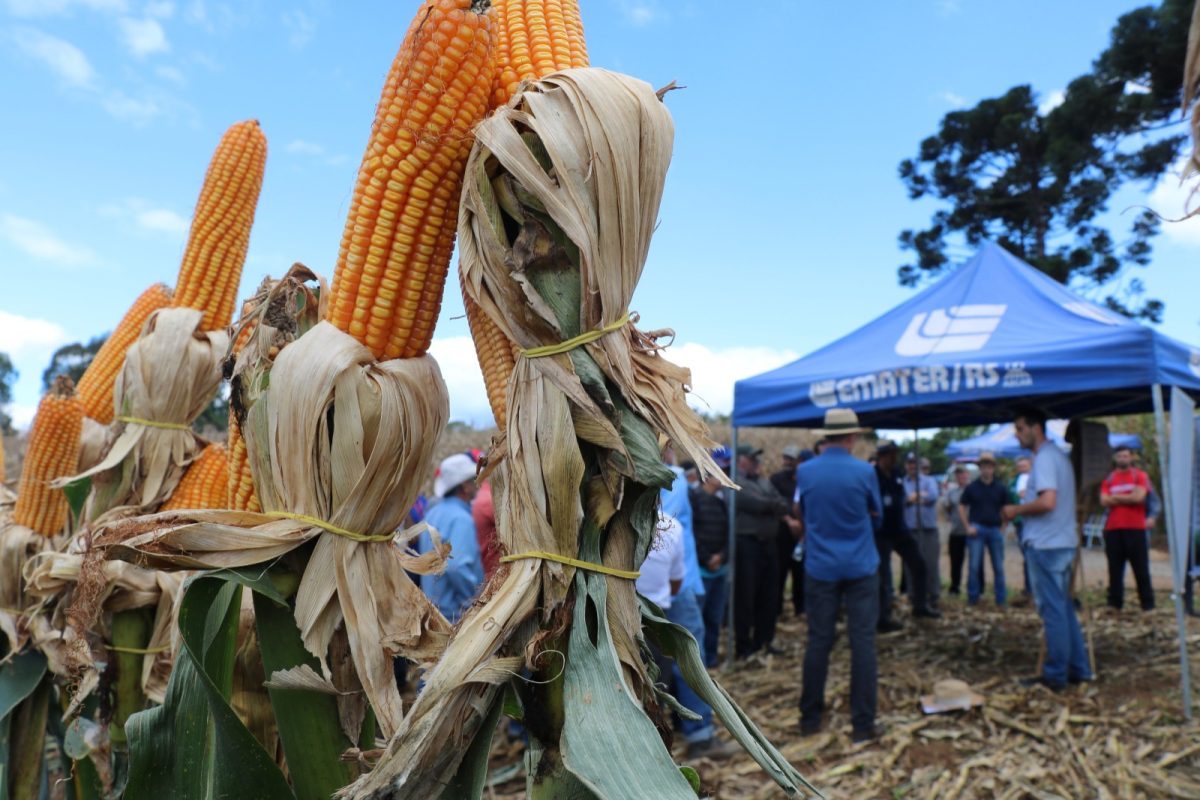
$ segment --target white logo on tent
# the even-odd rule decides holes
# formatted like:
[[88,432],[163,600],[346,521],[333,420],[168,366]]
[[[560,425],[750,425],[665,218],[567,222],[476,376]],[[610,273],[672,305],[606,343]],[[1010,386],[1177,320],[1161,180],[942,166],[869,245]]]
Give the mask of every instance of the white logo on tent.
[[1006,305],[977,304],[956,306],[916,314],[895,346],[895,352],[902,356],[921,356],[937,353],[978,351],[984,347],[998,326],[1006,310]]

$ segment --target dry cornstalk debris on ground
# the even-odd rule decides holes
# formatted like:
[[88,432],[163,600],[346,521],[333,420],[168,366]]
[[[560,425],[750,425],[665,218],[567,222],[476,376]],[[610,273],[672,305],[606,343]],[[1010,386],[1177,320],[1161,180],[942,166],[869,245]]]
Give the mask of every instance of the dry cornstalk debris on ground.
[[[1017,678],[1035,673],[1041,625],[1031,604],[998,610],[987,600],[971,610],[953,598],[943,603],[944,618],[879,640],[879,721],[886,731],[881,741],[864,745],[851,744],[848,706],[849,654],[842,635],[831,658],[827,697],[830,713],[820,734],[800,738],[798,704],[806,624],[787,611],[776,640],[786,654],[718,670],[722,684],[776,746],[831,800],[885,798],[998,798],[1044,800],[1055,798],[1200,798],[1200,729],[1183,721],[1179,693],[1179,660],[1170,598],[1160,596],[1160,610],[1147,614],[1134,610],[1096,614],[1092,624],[1100,680],[1059,694],[1019,686]],[[708,797],[730,800],[782,797],[779,788],[745,755],[695,764]],[[512,800],[523,797],[522,742],[508,737],[503,726],[493,742],[491,799]],[[925,716],[919,708],[919,695],[929,693],[937,680],[952,677],[967,681],[987,699],[985,707],[974,711]],[[1195,662],[1200,654],[1200,620],[1189,620],[1189,646]],[[683,760],[683,744],[676,740],[676,756]]]

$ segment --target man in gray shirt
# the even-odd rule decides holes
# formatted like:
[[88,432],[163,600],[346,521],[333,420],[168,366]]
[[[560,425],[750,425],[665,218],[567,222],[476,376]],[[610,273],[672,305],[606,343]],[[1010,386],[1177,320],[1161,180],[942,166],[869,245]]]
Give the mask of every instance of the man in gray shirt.
[[1015,433],[1022,445],[1036,454],[1022,503],[1003,506],[1002,517],[1007,522],[1019,516],[1024,518],[1022,545],[1027,560],[1036,606],[1043,621],[1046,653],[1042,675],[1022,680],[1026,685],[1041,684],[1054,691],[1065,689],[1068,684],[1089,681],[1094,679],[1070,590],[1071,573],[1078,542],[1076,527],[1076,489],[1073,468],[1067,455],[1045,436],[1046,415],[1037,409],[1021,409],[1015,416]]
[[[904,516],[907,527],[917,541],[921,556],[926,566],[926,601],[929,609],[938,610],[940,590],[940,544],[935,505],[939,497],[938,483],[934,478],[919,471],[919,461],[915,453],[910,452],[906,459],[906,475],[902,481],[905,494]],[[909,570],[907,577],[910,581],[914,578]]]

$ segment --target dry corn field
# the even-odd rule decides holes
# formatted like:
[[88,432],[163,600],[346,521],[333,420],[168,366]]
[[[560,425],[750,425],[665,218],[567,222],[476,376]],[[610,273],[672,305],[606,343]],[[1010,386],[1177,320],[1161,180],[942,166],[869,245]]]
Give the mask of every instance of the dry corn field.
[[[832,655],[826,701],[830,708],[824,729],[813,737],[799,737],[798,706],[805,625],[787,609],[776,642],[786,653],[717,672],[722,684],[790,761],[831,800],[865,800],[906,798],[1040,800],[1076,798],[1200,798],[1200,729],[1180,722],[1178,651],[1173,633],[1174,613],[1168,597],[1159,592],[1159,610],[1148,615],[1128,610],[1117,616],[1097,614],[1092,626],[1100,676],[1096,683],[1059,694],[1021,687],[1015,678],[1035,673],[1040,623],[1031,605],[998,611],[988,602],[969,611],[959,599],[943,601],[944,618],[878,639],[880,742],[852,745],[848,708],[849,653],[842,635]],[[763,800],[785,796],[746,755],[739,755],[726,760],[696,763],[708,797],[724,800]],[[919,695],[930,692],[935,681],[953,677],[967,681],[987,699],[984,709],[925,716],[918,707]],[[523,797],[523,773],[516,768],[524,745],[501,728],[494,741],[491,798],[509,800]],[[1200,620],[1190,619],[1189,645],[1194,657],[1200,652]],[[683,742],[675,740],[675,757],[686,764]]]

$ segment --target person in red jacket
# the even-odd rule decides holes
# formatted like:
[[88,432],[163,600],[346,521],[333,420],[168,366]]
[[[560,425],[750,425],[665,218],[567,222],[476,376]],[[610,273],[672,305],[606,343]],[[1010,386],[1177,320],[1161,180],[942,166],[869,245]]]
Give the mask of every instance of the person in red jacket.
[[1142,609],[1148,611],[1154,609],[1155,601],[1149,571],[1148,537],[1146,529],[1146,500],[1150,486],[1147,474],[1133,466],[1133,454],[1130,448],[1121,446],[1114,453],[1115,469],[1104,481],[1101,487],[1101,504],[1109,510],[1104,533],[1109,572],[1108,605],[1115,609],[1121,609],[1123,604],[1125,564],[1130,563],[1133,572]]

